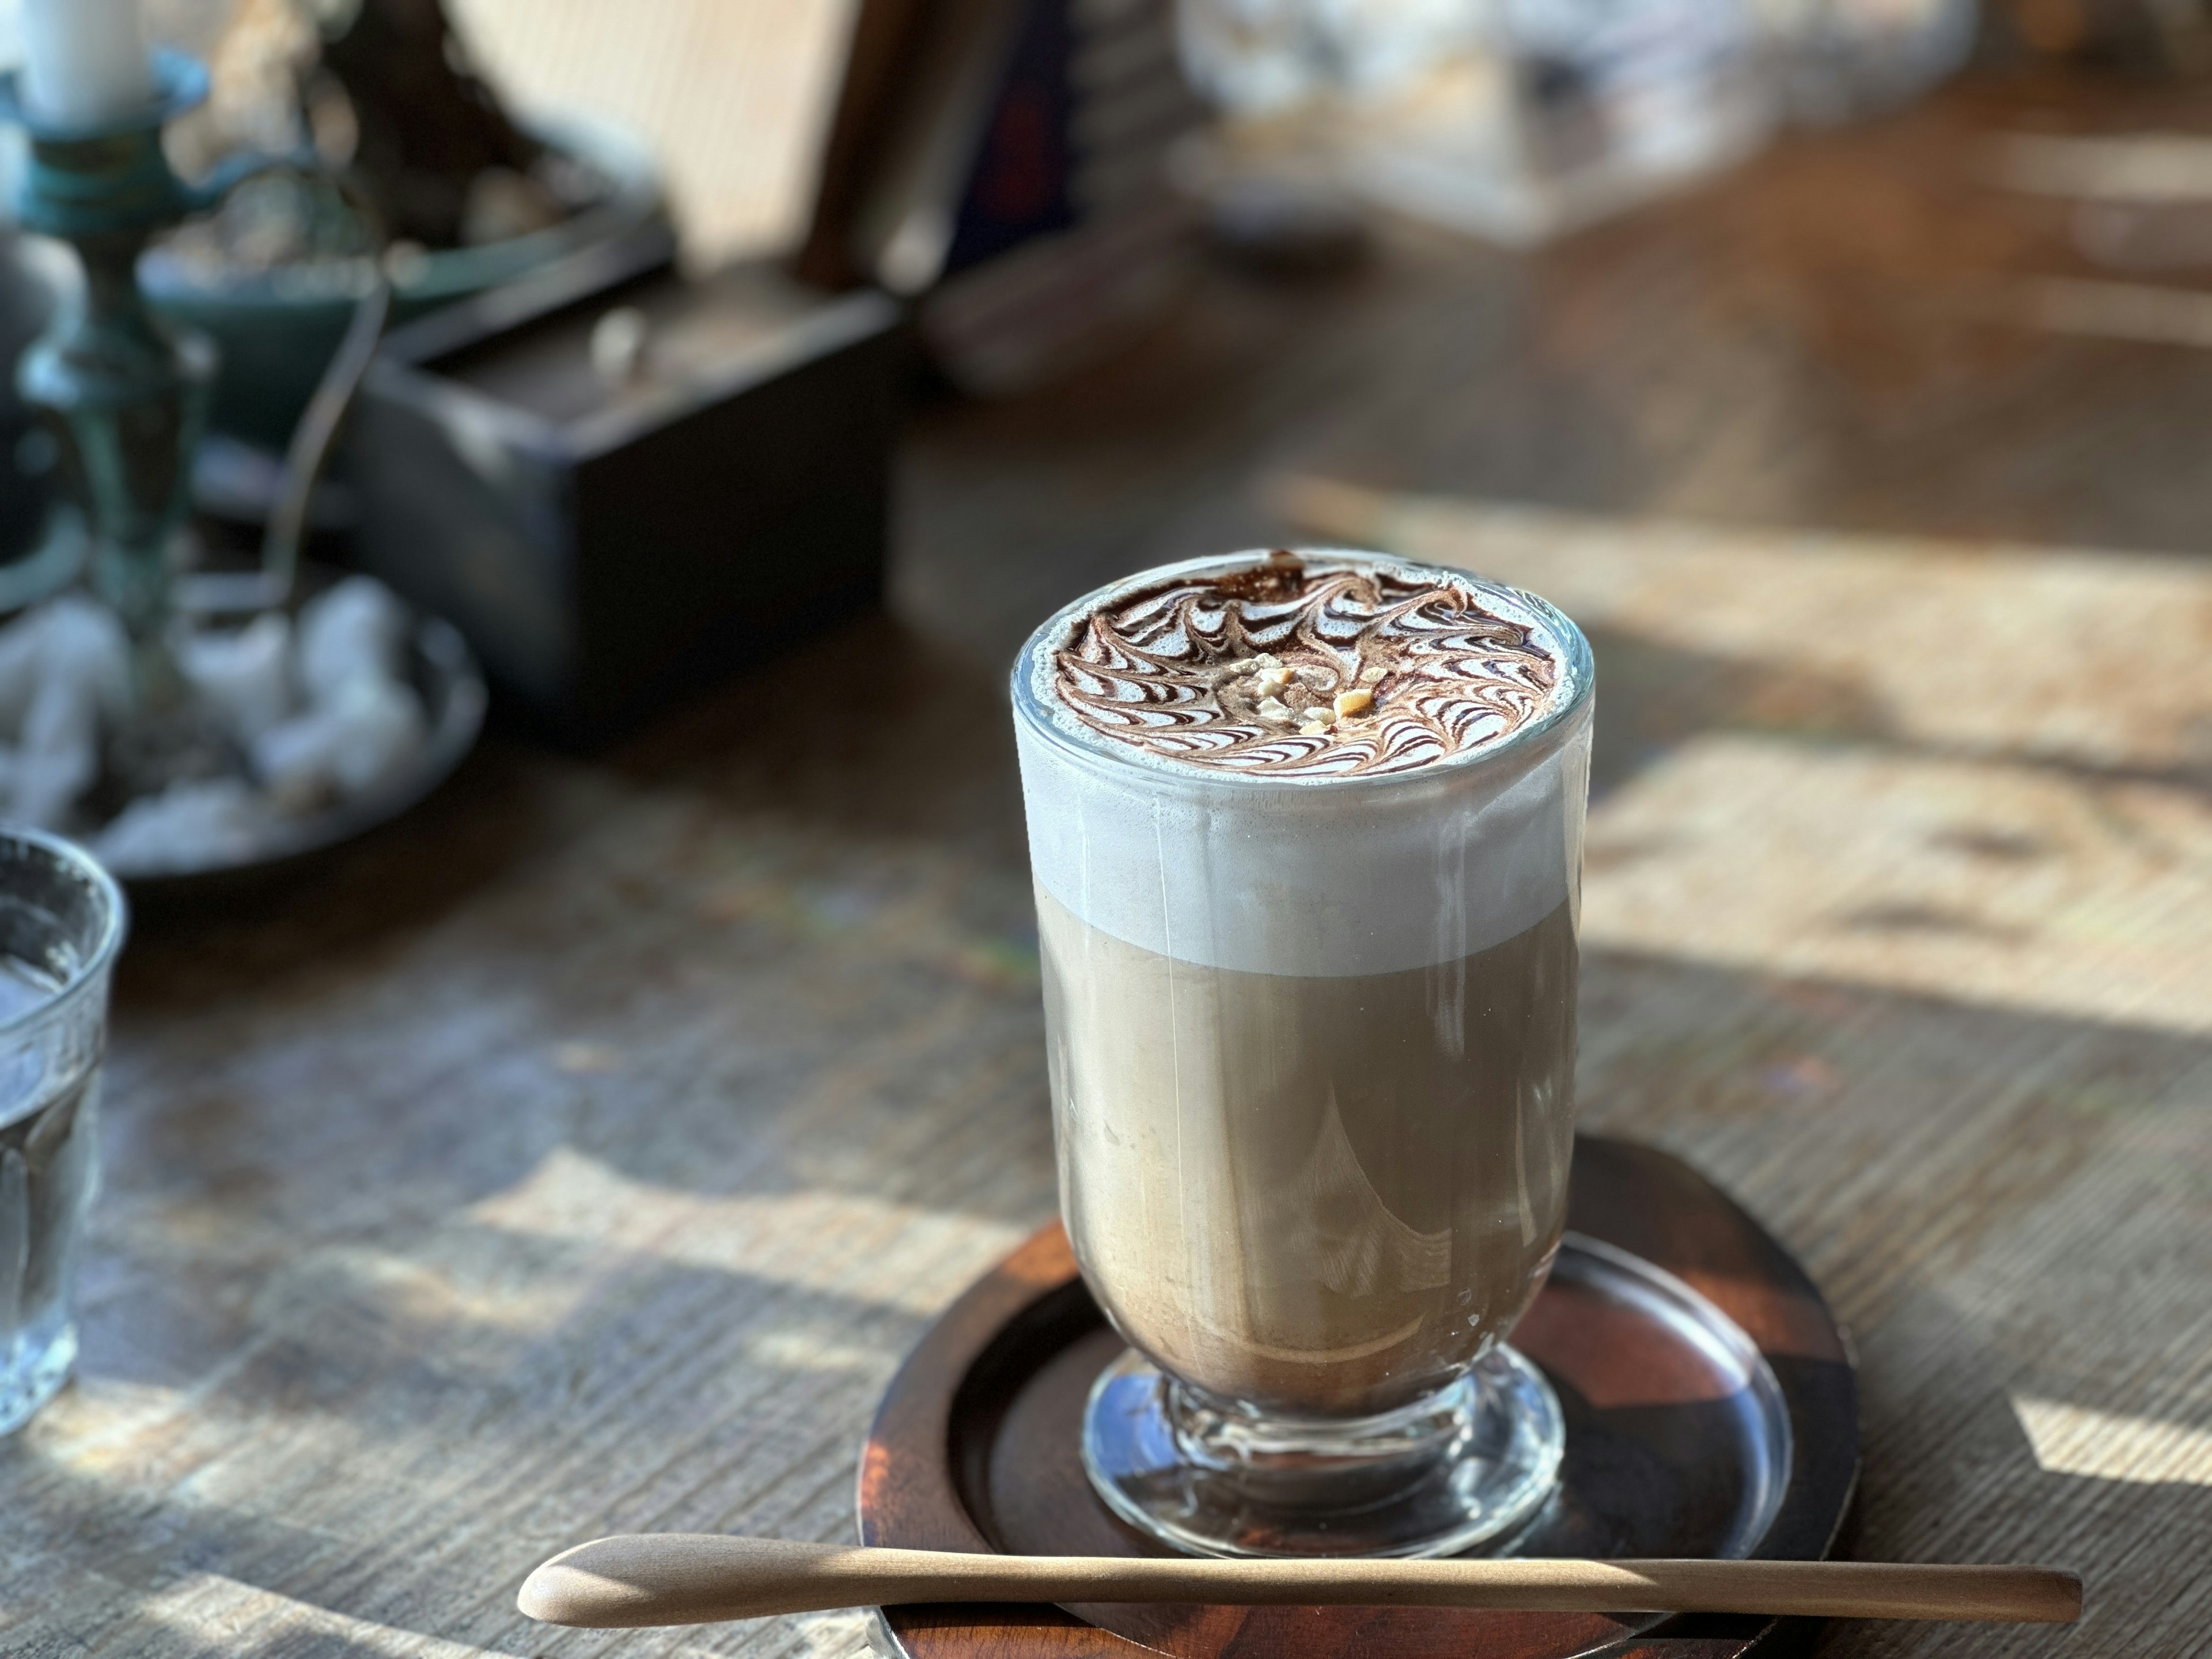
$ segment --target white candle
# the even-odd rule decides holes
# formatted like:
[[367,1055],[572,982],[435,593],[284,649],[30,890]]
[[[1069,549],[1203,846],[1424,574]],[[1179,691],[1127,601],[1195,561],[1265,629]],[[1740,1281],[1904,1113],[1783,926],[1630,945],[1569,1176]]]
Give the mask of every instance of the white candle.
[[19,84],[27,109],[35,118],[70,126],[98,125],[149,104],[154,97],[154,81],[138,0],[21,0],[21,28],[25,59]]

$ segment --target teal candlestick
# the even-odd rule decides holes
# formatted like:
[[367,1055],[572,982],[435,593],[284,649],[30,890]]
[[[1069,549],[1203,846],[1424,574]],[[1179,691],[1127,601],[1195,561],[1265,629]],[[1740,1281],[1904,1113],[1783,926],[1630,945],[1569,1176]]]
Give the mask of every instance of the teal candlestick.
[[12,76],[0,88],[8,112],[28,129],[32,152],[17,210],[25,228],[70,241],[84,267],[84,296],[23,353],[15,372],[26,403],[47,413],[91,532],[90,578],[95,593],[118,613],[132,641],[136,701],[143,714],[170,707],[182,697],[182,684],[167,647],[173,545],[188,509],[190,460],[202,429],[218,361],[212,341],[158,319],[144,304],[136,281],[136,262],[152,234],[218,198],[231,179],[202,190],[186,185],[170,168],[160,139],[164,124],[203,100],[208,84],[201,65],[173,53],[156,57],[157,97],[129,117],[92,129],[54,125],[25,111]]
[[[187,185],[170,167],[161,141],[164,125],[204,100],[206,70],[191,58],[165,52],[155,54],[155,94],[143,108],[91,127],[48,122],[24,106],[15,76],[0,76],[0,118],[17,120],[30,134],[30,161],[17,206],[23,228],[71,243],[85,271],[84,297],[21,354],[15,373],[26,404],[44,412],[60,445],[65,474],[88,521],[90,586],[125,625],[132,652],[131,709],[106,745],[107,793],[125,799],[182,779],[237,770],[218,723],[193,698],[173,653],[177,551],[189,507],[191,461],[202,433],[219,358],[210,338],[160,319],[145,303],[136,279],[138,259],[152,235],[192,213],[213,208],[243,179],[271,169],[332,174],[315,155],[238,157],[199,185]],[[196,577],[203,609],[250,610],[284,604],[290,589],[309,495],[388,312],[389,286],[372,270],[355,320],[291,446],[285,491],[270,519],[258,577]]]

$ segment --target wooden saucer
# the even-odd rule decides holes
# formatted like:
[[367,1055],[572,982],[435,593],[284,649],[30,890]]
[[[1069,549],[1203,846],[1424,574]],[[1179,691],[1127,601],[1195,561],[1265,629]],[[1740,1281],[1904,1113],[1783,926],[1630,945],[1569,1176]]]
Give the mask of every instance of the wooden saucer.
[[[1583,1136],[1577,1140],[1567,1243],[1556,1271],[1513,1340],[1552,1379],[1569,1419],[1561,1495],[1516,1548],[1535,1555],[1741,1555],[1818,1559],[1835,1545],[1857,1475],[1857,1389],[1847,1344],[1814,1284],[1782,1248],[1718,1189],[1668,1153],[1625,1142]],[[1092,1492],[1079,1462],[1078,1428],[1091,1381],[1122,1349],[1083,1285],[1058,1224],[1041,1231],[945,1312],[892,1381],[869,1436],[859,1489],[862,1539],[870,1545],[1019,1553],[1168,1554],[1114,1518]],[[1135,1659],[1146,1650],[1188,1659],[1562,1659],[1601,1650],[1611,1659],[1730,1659],[1773,1652],[1806,1632],[1793,1621],[1407,1609],[1194,1607],[1119,1604],[1069,1609],[988,1606],[884,1608],[882,1632],[908,1659]]]

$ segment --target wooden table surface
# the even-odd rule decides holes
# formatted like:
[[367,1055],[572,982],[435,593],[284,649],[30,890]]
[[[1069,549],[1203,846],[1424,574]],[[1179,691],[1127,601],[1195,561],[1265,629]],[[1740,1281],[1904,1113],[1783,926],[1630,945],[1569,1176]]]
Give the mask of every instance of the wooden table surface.
[[444,797],[301,890],[212,915],[144,917],[118,985],[100,1215],[84,1269],[81,1379],[0,1455],[0,1647],[10,1655],[280,1658],[853,1652],[854,1615],[613,1637],[532,1627],[512,1609],[523,1573],[568,1542],[631,1528],[849,1535],[855,1451],[879,1388],[935,1311],[1054,1206],[1033,932],[1000,669],[1020,633],[1063,597],[1145,562],[1293,534],[1296,526],[1491,568],[1561,599],[1598,641],[1601,756],[1589,839],[1581,1090],[1589,1125],[1661,1142],[1731,1188],[1808,1262],[1855,1334],[1864,1370],[1864,1557],[2058,1562],[2087,1576],[2090,1612],[2075,1632],[1864,1626],[1827,1632],[1838,1654],[2181,1654],[2212,1617],[2212,356],[2191,345],[2191,273],[2100,270],[2073,247],[2067,204],[1996,188],[1991,157],[2003,131],[2205,126],[2180,103],[1980,84],[1882,126],[1790,142],[1728,182],[1525,257],[1398,228],[1361,272],[1303,286],[1212,271],[1125,356],[1019,404],[927,410],[908,446],[894,614],[843,630],[611,754],[581,762],[494,740]]

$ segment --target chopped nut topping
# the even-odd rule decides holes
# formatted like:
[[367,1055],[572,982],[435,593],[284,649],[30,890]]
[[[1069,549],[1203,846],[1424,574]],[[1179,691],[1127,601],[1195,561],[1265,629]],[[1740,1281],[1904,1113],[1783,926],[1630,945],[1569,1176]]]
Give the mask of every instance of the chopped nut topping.
[[[1572,678],[1548,635],[1508,604],[1498,615],[1486,585],[1380,560],[1333,556],[1314,563],[1274,556],[1148,577],[1102,592],[1053,649],[1054,687],[1063,713],[1102,739],[1126,743],[1176,763],[1299,781],[1393,775],[1497,742],[1567,696]],[[1297,732],[1328,732],[1288,744],[1281,739]]]

